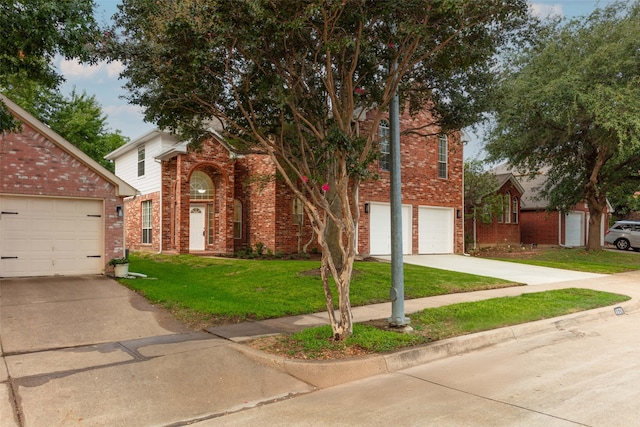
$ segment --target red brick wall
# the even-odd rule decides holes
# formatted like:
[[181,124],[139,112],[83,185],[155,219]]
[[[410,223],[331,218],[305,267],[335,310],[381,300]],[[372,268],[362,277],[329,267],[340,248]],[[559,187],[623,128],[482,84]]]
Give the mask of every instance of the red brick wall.
[[26,124],[23,124],[22,134],[4,134],[0,140],[0,193],[24,195],[103,199],[104,203],[104,220],[105,224],[104,245],[105,264],[111,258],[124,256],[124,240],[123,219],[116,216],[116,205],[123,205],[123,199],[117,195],[115,186],[103,178],[92,169],[62,149]]
[[[491,223],[486,224],[481,221],[476,221],[476,242],[480,247],[487,246],[519,245],[525,241],[522,233],[523,221],[522,212],[519,210],[517,217],[517,223],[513,223],[513,216],[511,216],[510,222],[506,222],[503,216],[503,222],[498,222],[498,218],[494,217]],[[518,197],[518,208],[520,208],[521,192],[508,180],[500,189],[497,193],[503,196],[510,192],[510,203],[512,203],[513,197]],[[473,235],[473,221],[467,221],[467,234]]]
[[[126,199],[125,202],[126,230],[126,245],[130,250],[159,252],[160,244],[160,192],[155,192],[148,194]],[[152,208],[152,243],[148,244],[142,243],[142,202],[151,200]]]
[[[401,135],[401,163],[402,203],[412,205],[412,240],[413,244],[412,253],[418,254],[418,206],[449,207],[455,211],[463,209],[462,202],[463,147],[458,134],[450,135],[448,145],[448,175],[446,179],[438,178],[438,127],[432,126],[425,129],[421,129],[421,133],[431,136],[420,135],[413,133]],[[377,163],[375,167],[379,174],[379,179],[361,183],[359,194],[361,210],[358,231],[359,253],[369,254],[369,228],[368,215],[364,213],[364,202],[390,202],[390,172],[379,170]],[[412,118],[405,111],[400,120],[400,130],[418,128],[424,123],[430,123],[432,120],[429,113],[423,112]],[[456,216],[454,228],[454,253],[462,253],[464,244],[464,228],[463,219]]]
[[[557,211],[549,212],[542,210],[534,211],[521,211],[521,236],[523,244],[556,245],[559,243],[558,228],[559,213]],[[564,230],[561,232],[564,234]]]

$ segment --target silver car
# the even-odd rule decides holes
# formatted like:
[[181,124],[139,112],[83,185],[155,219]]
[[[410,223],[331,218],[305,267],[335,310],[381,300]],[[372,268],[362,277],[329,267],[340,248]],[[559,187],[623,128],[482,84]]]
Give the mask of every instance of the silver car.
[[636,250],[640,250],[640,221],[617,221],[607,232],[604,239],[606,243],[614,245],[618,250],[627,250],[631,248]]

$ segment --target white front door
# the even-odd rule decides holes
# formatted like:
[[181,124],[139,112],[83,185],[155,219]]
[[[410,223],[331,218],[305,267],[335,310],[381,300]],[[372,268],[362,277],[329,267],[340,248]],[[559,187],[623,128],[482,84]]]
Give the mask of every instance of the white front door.
[[205,250],[205,205],[194,205],[192,204],[190,208],[190,227],[189,250]]

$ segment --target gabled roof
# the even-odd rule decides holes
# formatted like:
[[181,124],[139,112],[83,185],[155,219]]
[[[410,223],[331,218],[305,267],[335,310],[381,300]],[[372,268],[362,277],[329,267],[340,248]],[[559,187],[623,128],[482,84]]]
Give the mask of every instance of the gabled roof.
[[121,155],[129,151],[134,149],[143,144],[151,140],[159,135],[168,134],[165,132],[163,132],[158,129],[154,129],[129,142],[104,156],[105,159],[110,160],[114,160]]
[[513,174],[513,173],[509,172],[509,173],[496,174],[498,185],[498,189],[502,188],[505,184],[509,182],[519,191],[521,195],[524,195],[525,191]]
[[131,196],[136,195],[138,191],[112,173],[79,149],[36,118],[2,94],[0,94],[0,102],[4,103],[8,109],[16,119],[32,128],[45,137],[51,142],[61,149],[77,159],[88,167],[101,177],[115,186],[117,191],[117,196]]

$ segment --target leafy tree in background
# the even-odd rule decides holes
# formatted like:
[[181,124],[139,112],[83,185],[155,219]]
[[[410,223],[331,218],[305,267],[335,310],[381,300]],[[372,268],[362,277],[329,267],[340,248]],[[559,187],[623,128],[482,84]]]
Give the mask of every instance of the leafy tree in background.
[[[47,88],[56,88],[63,78],[55,71],[53,58],[58,54],[66,58],[77,58],[82,61],[91,61],[95,43],[99,40],[100,32],[93,16],[94,2],[90,0],[3,0],[0,4],[0,87],[5,87],[12,76],[20,75],[30,81],[36,82]],[[0,131],[18,129],[18,125],[13,119],[4,105],[0,102]]]
[[89,96],[85,93],[79,94],[73,91],[68,99],[55,90],[44,87],[34,82],[17,78],[8,79],[8,86],[3,89],[3,93],[15,102],[103,166],[113,172],[114,164],[104,158],[105,155],[127,142],[128,138],[121,135],[120,131],[112,132],[107,128],[105,115],[95,96]]
[[464,165],[464,202],[465,213],[470,216],[473,222],[473,234],[470,239],[473,243],[473,249],[476,250],[476,240],[475,229],[478,221],[487,224],[492,222],[496,215],[502,212],[504,208],[504,196],[498,194],[498,181],[495,173],[492,171],[485,170],[483,161],[475,159],[474,160],[466,161]]
[[[353,333],[349,289],[356,248],[356,234],[358,219],[357,190],[361,180],[371,178],[370,164],[376,157],[378,124],[397,89],[402,103],[413,113],[429,107],[434,113],[434,124],[447,133],[478,121],[492,77],[493,55],[528,18],[526,0],[413,0],[409,1],[363,0],[302,2],[282,0],[211,1],[125,0],[120,7],[112,37],[106,41],[104,56],[124,62],[130,103],[145,107],[147,121],[197,139],[206,138],[207,123],[217,117],[226,127],[223,135],[236,144],[259,149],[269,154],[282,178],[302,202],[322,248],[322,281],[335,340]],[[359,134],[358,120],[371,111],[373,126]],[[339,316],[335,316],[330,276],[337,287]],[[433,126],[413,132],[435,132]]]
[[620,186],[639,183],[640,155],[640,3],[617,2],[586,17],[566,22],[552,22],[540,35],[538,43],[525,50],[512,55],[504,64],[499,95],[495,101],[495,125],[490,131],[486,148],[491,161],[506,159],[519,170],[534,173],[543,168],[548,171],[543,193],[550,201],[550,208],[567,212],[578,202],[586,201],[590,212],[587,249],[600,249],[601,216],[610,192]]

